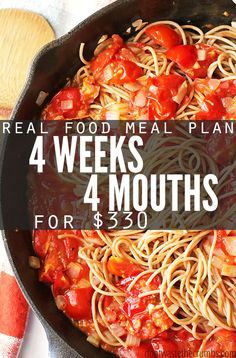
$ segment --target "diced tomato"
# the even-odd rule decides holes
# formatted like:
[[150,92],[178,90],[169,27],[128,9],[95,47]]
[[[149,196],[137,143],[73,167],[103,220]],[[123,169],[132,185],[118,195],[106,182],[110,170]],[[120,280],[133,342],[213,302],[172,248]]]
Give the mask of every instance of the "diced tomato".
[[198,78],[194,80],[194,88],[198,91],[205,96],[216,93],[217,90],[220,86],[220,80],[216,79],[208,79],[210,78],[200,79]]
[[33,234],[33,243],[34,249],[37,255],[44,258],[48,250],[51,238],[49,230],[35,230]]
[[168,50],[166,54],[167,58],[174,62],[175,62],[182,68],[188,68],[193,67],[197,60],[197,50],[195,46],[196,45],[179,45],[174,47],[173,47],[169,50]]
[[193,336],[191,333],[184,329],[181,329],[174,334],[174,339],[177,344],[179,348],[179,349],[188,351],[189,352],[198,352],[199,349],[201,345],[202,341],[195,338]]
[[79,241],[78,239],[69,237],[64,239],[64,243],[66,251],[66,254],[69,261],[75,261],[77,259],[78,255],[78,249],[80,245]]
[[217,354],[219,355],[223,353],[229,352],[235,352],[236,350],[236,333],[234,332],[223,329],[218,331],[211,337],[209,341],[204,348],[205,353],[206,352],[212,352],[212,356],[215,356],[215,352],[219,353]]
[[[152,77],[150,86],[154,86],[163,88],[167,87],[169,89],[170,93],[172,96],[176,96],[178,92],[179,88],[185,81],[184,77],[178,74],[170,74],[168,75],[161,75],[153,78]],[[151,89],[150,87],[150,91],[155,95],[155,88]]]
[[[177,96],[180,88],[186,80],[182,76],[175,74],[169,75],[162,75],[155,78],[150,79],[148,86],[149,86],[148,93],[148,120],[159,119],[164,120],[174,118],[178,107],[175,96]],[[186,95],[187,89],[187,84],[185,93]]]
[[196,46],[198,53],[201,52],[205,53],[205,58],[206,59],[202,60],[198,58],[198,64],[200,68],[194,68],[193,71],[188,73],[191,78],[203,78],[207,76],[207,72],[210,65],[215,61],[216,61],[220,53],[221,53],[219,49],[213,46],[211,46],[204,44],[197,44]]
[[[161,282],[159,276],[155,276],[148,286],[147,285],[146,283],[147,281],[150,277],[150,273],[147,273],[140,277],[133,287],[131,291],[127,291],[130,292],[133,293],[135,295],[140,295],[138,294],[144,292],[147,290],[147,286],[151,292],[158,289],[160,285]],[[126,291],[128,287],[137,275],[137,273],[135,274],[134,272],[134,274],[128,277],[121,280],[119,284],[122,290]]]
[[81,273],[80,278],[83,279],[89,280],[89,274],[90,270],[88,266],[84,261],[82,264],[79,264],[82,266],[82,270]]
[[[214,47],[203,44],[199,44],[195,45],[181,45],[173,47],[167,51],[166,55],[168,59],[177,63],[180,68],[190,77],[194,79],[195,78],[203,78],[207,76],[207,71],[211,63],[215,61],[220,53],[218,49]],[[203,57],[199,56],[199,53],[203,53],[205,55]]]
[[123,45],[123,41],[121,37],[119,35],[115,34],[112,37],[113,42],[105,49],[96,56],[90,63],[90,68],[94,75],[95,79],[98,79],[101,75],[106,65],[108,65],[113,58],[116,53],[120,50]]
[[130,333],[138,337],[142,340],[150,339],[155,337],[160,333],[170,328],[173,323],[172,321],[163,310],[156,306],[160,304],[160,298],[158,293],[142,297],[138,297],[140,293],[148,291],[156,291],[161,283],[159,277],[155,277],[148,286],[146,283],[151,274],[146,274],[137,281],[130,291],[127,290],[128,287],[137,276],[133,275],[121,280],[118,287],[126,293],[126,297],[124,301],[123,305],[119,305],[114,299],[113,297],[105,297],[103,304],[104,309],[104,313],[108,322],[111,323],[121,323],[124,328]]
[[217,95],[207,95],[204,100],[201,106],[201,110],[196,114],[196,119],[199,120],[221,120],[225,116],[226,112],[221,100]]
[[40,281],[42,281],[48,283],[53,283],[55,279],[58,272],[66,268],[66,267],[68,260],[66,255],[66,251],[65,246],[63,240],[55,239],[51,241],[49,249],[47,254],[44,260],[43,265],[40,270],[39,275]]
[[100,76],[100,79],[104,81],[106,83],[120,85],[129,82],[134,82],[138,77],[142,76],[143,72],[141,68],[131,61],[125,60],[114,60],[108,64],[105,68],[103,73],[104,74]]
[[81,96],[84,103],[89,104],[90,104],[98,97],[100,89],[100,86],[96,84],[95,80],[92,75],[87,77],[86,76],[83,80],[81,91]]
[[157,25],[149,26],[145,31],[145,32],[155,43],[160,45],[168,49],[181,44],[182,40],[179,34],[173,29],[170,26],[162,24],[158,25],[157,23]]
[[[41,231],[38,236],[38,238],[43,237],[46,235],[49,241],[46,255],[43,260],[43,264],[40,270],[40,280],[44,282],[50,283],[54,282],[57,276],[58,272],[65,270],[70,262],[75,261],[78,257],[79,240],[75,238],[67,237],[58,239],[58,235],[62,234],[64,235],[69,231],[63,230],[49,230],[45,231]],[[37,242],[39,249],[41,248],[39,239]]]
[[47,254],[46,258],[42,267],[40,268],[39,273],[39,280],[46,283],[53,283],[56,276],[57,272],[63,270],[64,267],[63,266],[56,253],[57,252],[52,252],[48,254]]
[[113,274],[118,276],[125,277],[141,272],[140,266],[136,265],[130,261],[124,258],[114,257],[116,256],[111,256],[108,261],[107,266],[108,271]]
[[217,91],[216,92],[222,100],[223,105],[227,113],[226,115],[226,119],[236,119],[236,81],[234,80],[227,80],[225,81],[221,81],[220,85]]
[[228,136],[221,133],[214,133],[208,138],[207,145],[206,149],[211,158],[217,163],[221,165],[228,165],[233,162],[236,152],[236,137],[234,136]]
[[173,341],[169,339],[165,339],[161,338],[158,337],[151,340],[151,344],[154,351],[156,357],[164,357],[165,355],[169,357],[174,357],[174,354],[178,352],[178,345]]
[[92,60],[90,64],[90,68],[96,80],[111,84],[123,84],[127,82],[133,82],[144,73],[141,68],[135,64],[136,58],[134,54],[131,50],[124,46],[123,41],[118,35],[112,35],[113,42],[107,48],[100,53]]
[[46,119],[49,120],[53,119],[57,119],[58,116],[62,116],[64,119],[69,118],[75,118],[82,105],[81,98],[81,93],[79,88],[73,87],[65,87],[54,96],[46,110]]
[[126,291],[128,287],[135,277],[136,276],[131,276],[125,279],[121,280],[119,287],[124,290],[127,294],[122,308],[126,316],[127,320],[126,328],[130,333],[139,337],[143,340],[154,338],[158,334],[168,329],[172,326],[173,322],[164,311],[164,310],[157,307],[160,303],[160,297],[157,293],[139,298],[139,294],[148,291],[154,291],[158,290],[160,283],[160,279],[157,275],[148,286],[146,283],[151,274],[145,274],[137,281],[130,291]]
[[126,319],[124,314],[122,310],[121,311],[121,307],[118,303],[113,297],[109,296],[105,296],[103,303],[104,311],[105,316],[109,324],[110,323],[120,322],[123,321],[123,323]]
[[151,314],[151,318],[155,325],[158,329],[158,334],[167,330],[173,325],[173,321],[169,318],[165,311],[161,308],[159,309],[154,309],[154,310]]
[[148,107],[148,118],[149,120],[158,119],[165,120],[174,118],[177,108],[177,104],[168,96],[169,92],[168,90],[164,91],[163,89],[158,97],[158,99],[153,98],[149,98]]
[[150,342],[143,342],[139,345],[141,346],[134,347],[130,347],[126,348],[122,347],[118,349],[118,356],[121,358],[141,358],[154,357],[155,355],[152,346]]
[[55,278],[54,282],[52,286],[53,295],[56,297],[57,295],[61,295],[65,293],[70,287],[70,282],[67,276],[63,272],[59,271],[55,276]]
[[225,119],[236,119],[236,81],[232,80],[221,81],[217,79],[195,79],[194,84],[195,89],[205,95],[205,96],[212,95],[218,96],[221,100],[224,110]]
[[217,230],[217,242],[222,242],[225,236],[226,238],[227,234],[226,230]]
[[236,96],[236,81],[234,80],[228,80],[222,81],[218,79],[211,79],[208,78],[204,79],[195,79],[194,83],[194,87],[203,94],[206,95],[211,94],[215,94],[219,95],[219,97],[223,98]]
[[89,238],[90,242],[93,242],[93,244],[102,245],[105,243],[103,241],[96,230],[84,230],[82,235],[85,240],[88,238]]
[[76,320],[85,319],[90,319],[91,317],[91,300],[93,292],[93,290],[91,286],[90,285],[89,281],[85,280],[84,279],[82,287],[76,288],[72,288],[65,293],[64,295],[65,301],[65,305],[64,312],[68,317]]
[[126,60],[134,62],[138,61],[137,60],[137,59],[133,51],[130,49],[126,47],[122,47],[121,49],[116,56],[116,59],[122,60]]
[[236,352],[236,334],[235,332],[224,329],[223,329],[221,330],[220,330],[215,333],[213,338],[217,341],[216,342],[220,344],[223,349],[223,351]]
[[129,295],[125,300],[123,307],[124,312],[130,317],[132,318],[135,315],[141,313],[146,312],[147,304],[146,300],[138,297],[139,296],[133,295]]
[[216,353],[217,352],[221,358],[223,351],[222,353],[222,348],[220,344],[214,341],[212,341],[207,343],[204,349],[204,351],[208,353],[209,352],[208,358],[209,357],[214,357]]
[[220,84],[219,88],[218,93],[221,97],[224,97],[231,96],[229,97],[236,96],[236,80],[224,80],[226,81],[221,81]]

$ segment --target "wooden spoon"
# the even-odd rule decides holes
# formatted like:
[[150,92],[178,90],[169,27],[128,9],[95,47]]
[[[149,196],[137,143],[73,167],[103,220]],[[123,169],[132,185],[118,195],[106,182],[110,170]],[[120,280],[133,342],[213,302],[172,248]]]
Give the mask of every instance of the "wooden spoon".
[[0,12],[0,119],[4,119],[8,118],[15,103],[23,87],[30,64],[37,53],[45,44],[55,39],[55,35],[53,30],[46,20],[41,16],[35,13],[28,11],[16,9],[1,9]]

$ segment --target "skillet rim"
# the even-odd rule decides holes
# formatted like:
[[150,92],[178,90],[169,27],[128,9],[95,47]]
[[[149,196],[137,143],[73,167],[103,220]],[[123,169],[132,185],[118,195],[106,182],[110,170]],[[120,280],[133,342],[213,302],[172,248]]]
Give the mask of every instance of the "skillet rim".
[[[111,11],[115,12],[120,6],[124,7],[129,6],[137,2],[134,0],[118,0],[108,5],[99,10],[81,22],[66,34],[51,42],[43,47],[33,60],[28,73],[25,83],[24,87],[19,96],[10,118],[11,122],[15,120],[18,112],[22,105],[22,103],[28,92],[34,80],[34,76],[38,63],[43,56],[48,54],[46,53],[55,48],[63,45],[74,34],[80,31],[84,27],[89,24],[91,24],[97,19],[107,12]],[[37,306],[34,301],[31,297],[30,292],[27,290],[22,281],[21,276],[16,267],[12,255],[11,251],[8,245],[7,236],[7,230],[2,230],[3,241],[9,260],[18,283],[22,291],[31,307],[38,317],[42,323],[47,333],[50,335],[50,331],[51,332],[62,339],[64,344],[71,348],[79,357],[79,352],[74,350],[61,335],[53,327],[44,316]]]

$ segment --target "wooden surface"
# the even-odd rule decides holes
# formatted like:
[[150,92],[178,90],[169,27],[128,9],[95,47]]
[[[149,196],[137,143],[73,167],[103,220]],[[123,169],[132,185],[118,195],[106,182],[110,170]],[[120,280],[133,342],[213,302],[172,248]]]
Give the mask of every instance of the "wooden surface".
[[55,38],[54,32],[46,20],[41,16],[35,13],[28,11],[16,9],[2,9],[0,12],[0,119],[4,119],[8,118],[20,92],[22,89],[32,60],[41,47]]

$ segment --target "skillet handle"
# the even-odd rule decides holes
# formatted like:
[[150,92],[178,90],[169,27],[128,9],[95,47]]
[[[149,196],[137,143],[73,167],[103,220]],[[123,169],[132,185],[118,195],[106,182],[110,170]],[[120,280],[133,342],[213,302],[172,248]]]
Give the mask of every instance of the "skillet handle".
[[57,335],[49,328],[47,328],[46,331],[47,336],[49,344],[49,349],[48,358],[77,358],[82,357],[77,353]]

